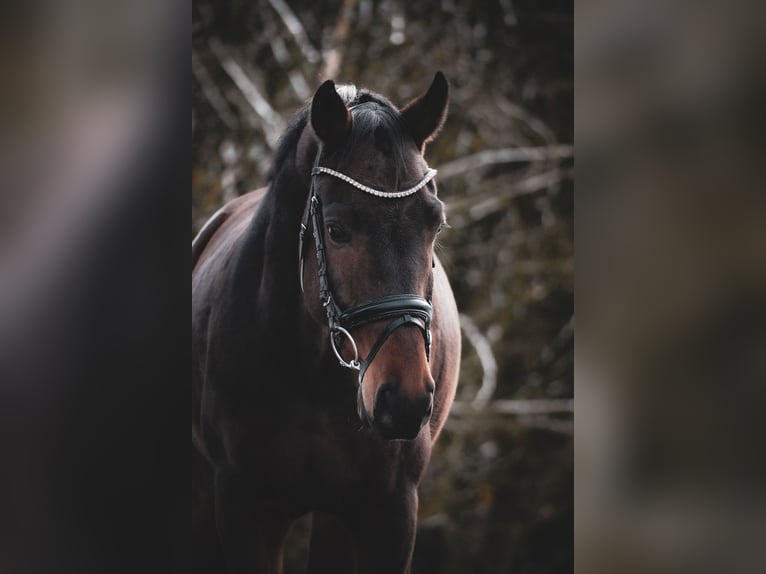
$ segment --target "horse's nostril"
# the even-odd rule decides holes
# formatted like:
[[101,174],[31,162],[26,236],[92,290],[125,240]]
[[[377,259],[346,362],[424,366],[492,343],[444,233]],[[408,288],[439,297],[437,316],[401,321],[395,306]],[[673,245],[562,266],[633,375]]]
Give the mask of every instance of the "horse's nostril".
[[393,417],[391,401],[392,393],[389,385],[383,385],[377,390],[374,406],[374,418],[378,423],[388,427],[392,426],[393,421]]
[[391,429],[393,426],[393,417],[389,409],[383,409],[380,414],[377,420],[379,424],[387,429]]
[[398,388],[388,384],[381,386],[376,394],[374,410],[374,421],[375,425],[384,437],[390,439],[413,439],[418,435],[420,430],[430,419],[433,409],[433,393],[427,393],[417,398],[413,398],[398,392]]

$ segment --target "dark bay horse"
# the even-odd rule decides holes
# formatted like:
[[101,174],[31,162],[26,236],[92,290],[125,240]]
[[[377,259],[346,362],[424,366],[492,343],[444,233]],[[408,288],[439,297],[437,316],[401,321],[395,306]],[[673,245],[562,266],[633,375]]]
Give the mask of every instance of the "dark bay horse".
[[285,131],[269,175],[267,188],[242,196],[222,208],[199,233],[192,246],[192,392],[193,556],[196,572],[265,573],[281,572],[283,538],[294,519],[313,511],[309,573],[408,573],[414,545],[418,501],[417,488],[454,397],[460,361],[460,333],[457,310],[449,282],[433,248],[445,219],[444,208],[422,153],[446,120],[448,81],[438,72],[428,90],[400,110],[379,94],[325,81]]

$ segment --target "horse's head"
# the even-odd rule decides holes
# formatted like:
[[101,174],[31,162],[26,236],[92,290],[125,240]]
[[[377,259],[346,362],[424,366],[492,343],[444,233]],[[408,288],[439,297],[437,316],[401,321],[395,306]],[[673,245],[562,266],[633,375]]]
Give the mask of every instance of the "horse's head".
[[312,100],[308,132],[312,144],[304,143],[304,169],[312,169],[312,188],[303,222],[308,231],[302,248],[302,276],[305,303],[312,317],[331,329],[330,341],[344,365],[357,371],[359,385],[358,406],[360,417],[389,439],[413,439],[431,416],[435,385],[429,366],[431,306],[435,238],[445,220],[443,204],[437,197],[433,174],[422,155],[426,144],[435,136],[445,120],[449,89],[443,74],[437,73],[428,91],[400,110],[378,95],[349,88],[338,90],[330,80],[321,85]]

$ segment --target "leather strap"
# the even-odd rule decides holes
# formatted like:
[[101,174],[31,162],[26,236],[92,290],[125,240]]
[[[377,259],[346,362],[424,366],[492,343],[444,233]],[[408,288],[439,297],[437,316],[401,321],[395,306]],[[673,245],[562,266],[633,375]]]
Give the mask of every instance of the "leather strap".
[[367,356],[361,363],[358,378],[359,385],[362,385],[366,371],[382,347],[390,336],[400,327],[410,324],[417,326],[422,331],[427,350],[427,354],[430,354],[430,330],[427,324],[425,326],[414,317],[408,314],[404,314],[391,322],[381,334]]
[[330,329],[333,333],[336,331],[335,327],[339,324],[338,319],[340,314],[340,310],[333,298],[331,288],[329,284],[328,272],[324,241],[322,235],[324,229],[320,200],[313,192],[313,185],[312,187],[312,195],[310,201],[310,211],[318,265],[318,273],[320,298],[325,308]]
[[347,310],[340,315],[339,321],[346,329],[350,330],[369,323],[386,319],[407,313],[415,316],[429,324],[432,316],[432,305],[425,299],[416,295],[393,295],[380,298],[357,306]]

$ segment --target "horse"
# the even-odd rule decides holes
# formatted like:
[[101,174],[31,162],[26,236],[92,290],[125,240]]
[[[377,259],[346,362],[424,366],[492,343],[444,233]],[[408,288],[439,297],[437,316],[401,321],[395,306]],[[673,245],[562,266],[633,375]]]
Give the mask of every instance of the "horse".
[[426,91],[399,109],[381,94],[326,80],[297,113],[282,136],[264,188],[242,195],[218,210],[192,242],[192,416],[193,556],[196,572],[281,573],[284,538],[294,520],[309,514],[313,515],[307,572],[396,574],[410,571],[416,533],[418,488],[455,396],[460,361],[461,339],[457,306],[445,271],[435,252],[438,233],[446,223],[445,207],[437,195],[435,173],[424,160],[425,149],[443,127],[447,113],[450,86],[440,71]]

